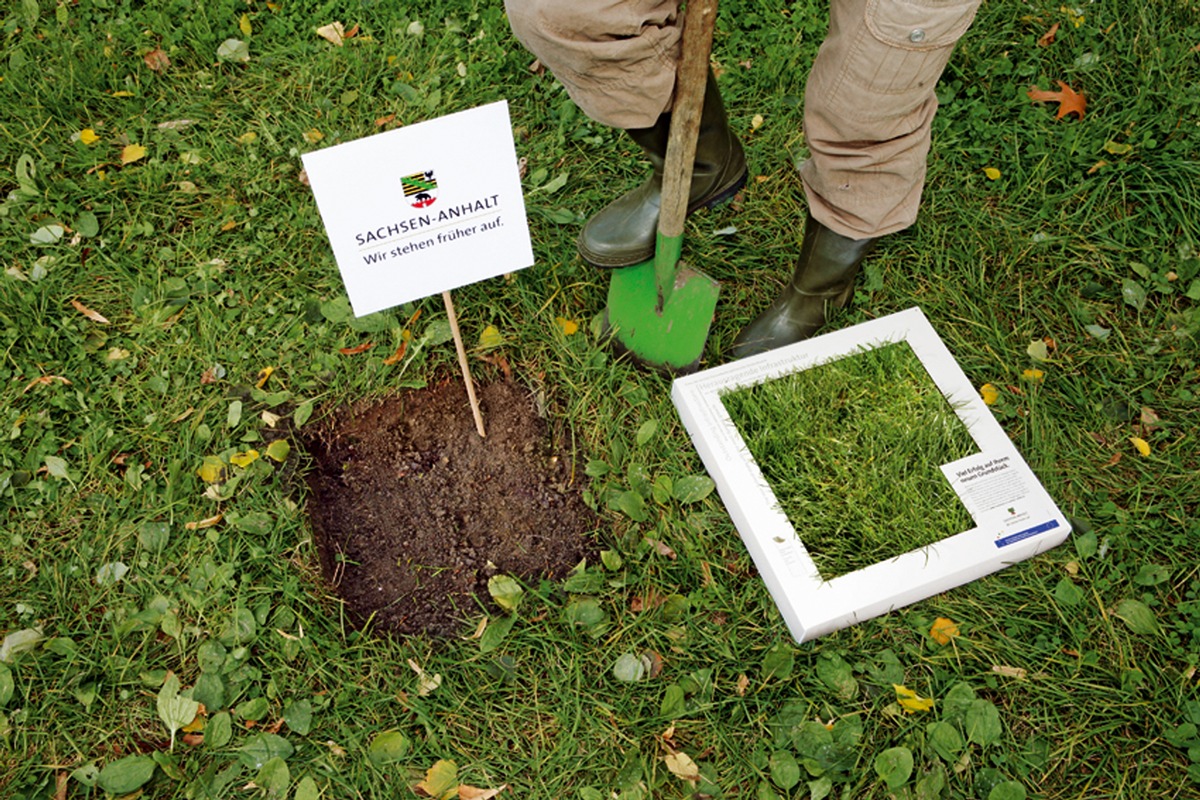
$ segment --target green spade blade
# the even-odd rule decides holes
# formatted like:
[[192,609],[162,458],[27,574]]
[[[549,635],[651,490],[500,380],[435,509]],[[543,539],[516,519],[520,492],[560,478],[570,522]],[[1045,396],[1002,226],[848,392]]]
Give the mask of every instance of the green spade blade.
[[607,301],[607,324],[616,346],[627,353],[641,365],[672,374],[685,374],[697,369],[715,312],[719,288],[717,281],[678,262],[683,236],[669,237],[658,234],[655,259],[641,264],[612,271]]

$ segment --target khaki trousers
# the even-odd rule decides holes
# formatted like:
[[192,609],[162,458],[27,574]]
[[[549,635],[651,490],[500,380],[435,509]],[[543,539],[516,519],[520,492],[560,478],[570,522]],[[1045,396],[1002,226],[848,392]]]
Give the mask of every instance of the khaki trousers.
[[[956,43],[971,23],[982,0],[831,0],[829,28],[805,85],[804,134],[811,156],[799,169],[812,216],[836,232],[856,239],[878,237],[906,228],[915,221],[925,175],[932,120],[938,104],[933,91]],[[517,38],[563,83],[575,103],[594,120],[623,129],[649,127],[670,108],[682,26],[678,0],[505,0],[510,23]]]

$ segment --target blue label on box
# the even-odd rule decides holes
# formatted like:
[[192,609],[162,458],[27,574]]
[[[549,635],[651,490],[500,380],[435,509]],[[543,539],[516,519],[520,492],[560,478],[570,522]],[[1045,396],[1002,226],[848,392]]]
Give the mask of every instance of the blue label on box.
[[1013,544],[1039,534],[1059,527],[1060,523],[1056,520],[1051,520],[1047,522],[1009,535],[996,540],[995,545],[1000,548]]

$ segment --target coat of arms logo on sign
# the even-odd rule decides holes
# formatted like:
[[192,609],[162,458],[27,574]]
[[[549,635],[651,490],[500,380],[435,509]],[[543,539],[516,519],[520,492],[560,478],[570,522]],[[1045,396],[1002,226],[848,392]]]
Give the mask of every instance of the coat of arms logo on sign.
[[436,201],[437,183],[433,170],[430,170],[405,176],[401,178],[405,197],[409,199],[413,207],[419,209],[428,207]]

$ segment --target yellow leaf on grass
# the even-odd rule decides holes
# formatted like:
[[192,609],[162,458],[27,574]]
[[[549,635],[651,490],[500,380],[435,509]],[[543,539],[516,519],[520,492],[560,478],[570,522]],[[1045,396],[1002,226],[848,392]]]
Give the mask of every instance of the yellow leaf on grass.
[[79,135],[79,140],[84,144],[89,146],[98,141],[100,137],[96,134],[94,130],[90,128],[84,128]]
[[1134,436],[1129,438],[1129,440],[1135,447],[1142,456],[1147,456],[1150,454],[1151,450],[1149,443],[1139,437]]
[[262,368],[258,374],[255,386],[260,389],[266,384],[268,380],[275,370],[272,366]]
[[1069,7],[1064,5],[1060,7],[1059,11],[1065,14],[1073,27],[1077,28],[1083,25],[1085,20],[1085,16],[1080,8],[1076,7]]
[[999,395],[999,390],[994,384],[986,383],[980,387],[980,394],[984,403],[989,406],[993,405],[998,401]]
[[311,144],[316,144],[324,138],[324,134],[316,128],[314,128],[304,132],[303,137],[305,141]]
[[565,335],[569,336],[577,332],[579,327],[578,323],[560,316],[561,317],[556,317],[556,322],[562,329]]
[[145,157],[147,153],[146,148],[139,144],[131,144],[124,147],[121,154],[121,164],[126,165],[138,161]]
[[247,14],[244,14],[240,17],[238,26],[243,35],[250,36],[252,32],[252,27],[249,18]]
[[1025,379],[1036,382],[1042,382],[1045,373],[1042,370],[1033,368],[1023,370],[1022,375]]
[[501,346],[504,340],[497,328],[493,325],[488,325],[481,333],[479,339],[479,346],[484,349],[492,349]]
[[989,167],[984,169],[984,173],[986,177],[990,180],[998,180],[1001,176],[1001,171],[998,169],[993,167]]
[[290,445],[286,439],[279,439],[270,443],[265,452],[266,456],[277,462],[281,463],[286,460],[290,452]]
[[438,800],[449,800],[457,794],[458,787],[457,772],[457,766],[454,761],[442,759],[438,761],[426,771],[424,779],[412,788],[416,793]]
[[222,482],[225,470],[225,465],[219,456],[205,456],[200,467],[196,471],[196,473],[204,483],[209,484]]
[[238,143],[243,145],[253,143],[258,138],[258,134],[253,131],[248,131],[235,139]]
[[933,708],[934,704],[933,699],[922,698],[915,692],[902,685],[896,684],[892,684],[896,693],[897,701],[904,711],[908,713],[913,713],[927,711]]
[[934,622],[931,628],[930,633],[931,638],[940,645],[948,645],[960,632],[957,624],[947,618],[938,617]]
[[256,449],[250,449],[230,456],[230,462],[235,465],[243,468],[247,467],[259,458],[260,454]]
[[756,114],[752,119],[751,124],[752,130],[757,130],[762,127],[765,121],[764,117],[760,114]]
[[203,731],[206,721],[207,711],[206,706],[202,703],[198,703],[195,716],[191,722],[183,726],[180,730],[186,733],[194,733]]

